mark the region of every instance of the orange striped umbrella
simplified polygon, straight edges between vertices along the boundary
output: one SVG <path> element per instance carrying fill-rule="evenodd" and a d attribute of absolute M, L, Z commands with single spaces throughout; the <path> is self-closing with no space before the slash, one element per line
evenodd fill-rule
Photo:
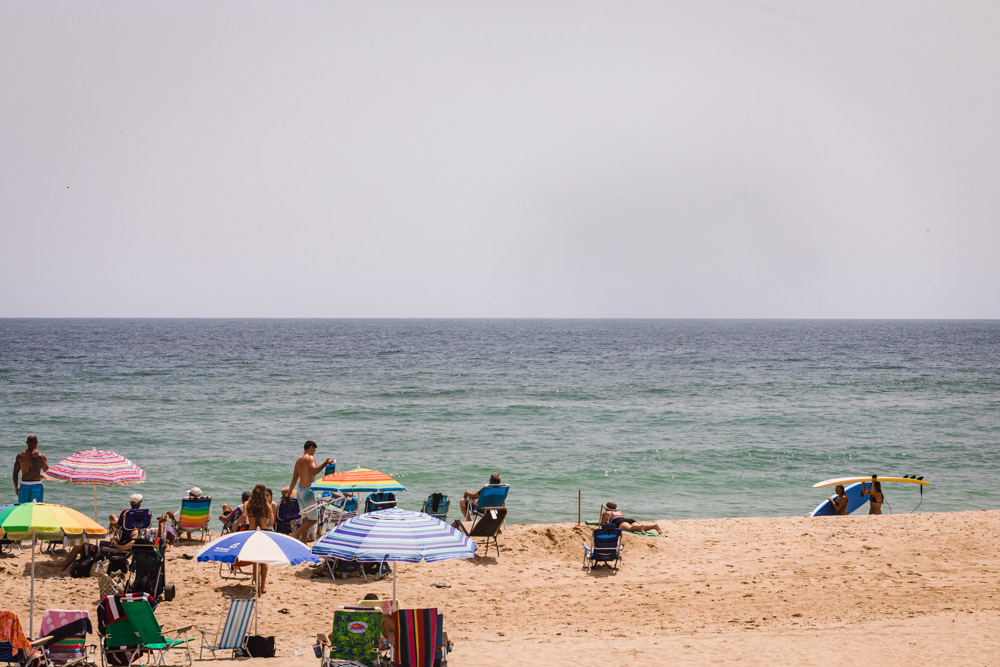
<path fill-rule="evenodd" d="M 313 483 L 309 488 L 316 492 L 366 492 L 389 491 L 406 491 L 405 487 L 395 479 L 379 471 L 368 469 L 358 469 L 349 471 L 332 473 Z"/>

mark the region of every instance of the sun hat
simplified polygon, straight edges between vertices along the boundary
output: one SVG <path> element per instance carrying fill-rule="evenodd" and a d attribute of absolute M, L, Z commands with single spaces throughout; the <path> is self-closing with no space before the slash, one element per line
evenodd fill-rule
<path fill-rule="evenodd" d="M 188 495 L 192 497 L 202 497 L 202 492 L 199 487 L 193 487 L 188 490 Z"/>
<path fill-rule="evenodd" d="M 132 503 L 139 503 L 141 502 L 143 498 L 142 494 L 136 493 L 129 495 L 129 502 Z"/>
<path fill-rule="evenodd" d="M 609 509 L 613 510 L 617 509 L 617 505 L 616 502 L 610 500 L 606 502 L 605 506 Z"/>

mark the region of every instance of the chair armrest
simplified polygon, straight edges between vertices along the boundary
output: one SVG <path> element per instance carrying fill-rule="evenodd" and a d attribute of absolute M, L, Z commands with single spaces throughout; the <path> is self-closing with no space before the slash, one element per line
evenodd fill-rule
<path fill-rule="evenodd" d="M 215 636 L 219 633 L 217 631 L 213 631 L 201 628 L 194 628 L 203 635 L 211 635 Z"/>
<path fill-rule="evenodd" d="M 193 625 L 190 625 L 179 628 L 170 630 L 165 630 L 167 629 L 162 630 L 162 634 L 166 635 L 169 634 L 179 634 L 186 633 L 194 627 Z"/>
<path fill-rule="evenodd" d="M 33 647 L 41 646 L 50 642 L 53 638 L 53 636 L 49 635 L 29 642 L 29 645 Z"/>

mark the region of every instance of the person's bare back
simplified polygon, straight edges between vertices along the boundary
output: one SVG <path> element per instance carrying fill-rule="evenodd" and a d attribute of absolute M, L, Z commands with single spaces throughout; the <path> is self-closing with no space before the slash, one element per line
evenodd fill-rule
<path fill-rule="evenodd" d="M 16 464 L 20 469 L 22 481 L 41 481 L 41 473 L 43 469 L 48 469 L 46 456 L 35 450 L 25 450 L 16 456 Z"/>
<path fill-rule="evenodd" d="M 13 469 L 13 484 L 15 492 L 18 496 L 18 503 L 24 503 L 32 500 L 43 502 L 43 491 L 41 481 L 41 473 L 49 468 L 46 457 L 37 450 L 38 440 L 34 434 L 28 436 L 26 443 L 27 448 L 16 456 Z"/>

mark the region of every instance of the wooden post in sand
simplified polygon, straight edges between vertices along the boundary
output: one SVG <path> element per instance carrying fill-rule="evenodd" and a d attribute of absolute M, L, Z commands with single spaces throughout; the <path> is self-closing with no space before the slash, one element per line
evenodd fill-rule
<path fill-rule="evenodd" d="M 582 513 L 582 489 L 578 489 L 578 527 L 581 523 Z"/>

